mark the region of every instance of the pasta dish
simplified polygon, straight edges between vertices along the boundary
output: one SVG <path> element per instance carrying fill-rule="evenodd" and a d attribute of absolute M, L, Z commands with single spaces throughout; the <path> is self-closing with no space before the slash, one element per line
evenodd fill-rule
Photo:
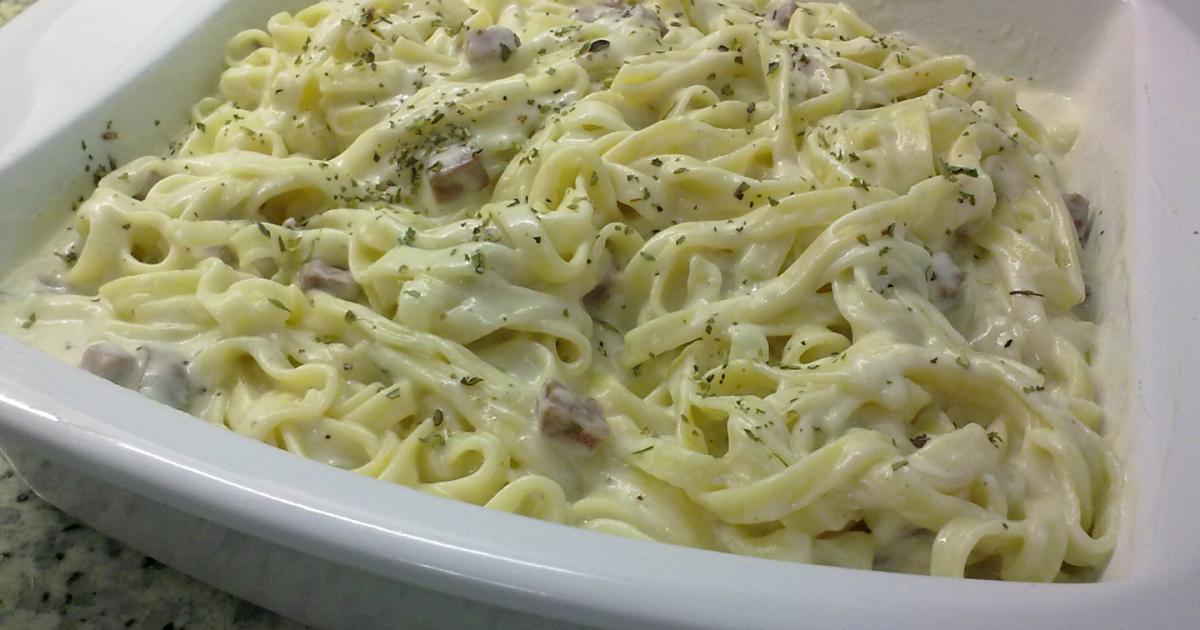
<path fill-rule="evenodd" d="M 1018 104 L 1016 81 L 980 72 L 968 56 L 936 54 L 896 34 L 880 33 L 843 5 L 753 0 L 503 0 L 327 0 L 232 38 L 216 95 L 197 103 L 187 135 L 164 155 L 96 166 L 96 185 L 59 239 L 4 282 L 3 331 L 117 384 L 290 453 L 445 497 L 610 534 L 781 560 L 934 575 L 1032 581 L 1086 581 L 1102 568 L 1115 544 L 1120 471 L 1105 437 L 1090 365 L 1094 326 L 1077 314 L 1086 294 L 1079 255 L 1088 227 L 1088 201 L 1060 183 L 1064 144 Z M 80 146 L 87 153 L 119 138 L 112 128 Z"/>

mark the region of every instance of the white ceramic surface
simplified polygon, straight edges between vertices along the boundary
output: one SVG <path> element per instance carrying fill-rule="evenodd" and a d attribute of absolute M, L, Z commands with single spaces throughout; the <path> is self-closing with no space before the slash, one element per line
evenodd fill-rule
<path fill-rule="evenodd" d="M 939 49 L 968 51 L 991 70 L 1023 76 L 1072 95 L 1086 124 L 1078 148 L 1078 187 L 1102 210 L 1090 248 L 1094 309 L 1103 330 L 1103 402 L 1114 419 L 1113 434 L 1129 475 L 1121 544 L 1101 583 L 1037 585 L 914 577 L 772 562 L 608 537 L 456 503 L 299 459 L 172 411 L 0 337 L 0 438 L 19 469 L 43 496 L 98 528 L 180 569 L 267 607 L 321 626 L 466 623 L 541 626 L 552 622 L 495 608 L 605 626 L 987 628 L 1191 628 L 1200 618 L 1200 391 L 1192 365 L 1200 349 L 1195 323 L 1200 316 L 1200 207 L 1200 127 L 1193 114 L 1200 97 L 1200 3 L 1193 0 L 1061 1 L 914 0 L 907 3 L 865 0 L 851 2 L 882 27 L 907 30 Z M 161 149 L 184 124 L 187 107 L 215 83 L 224 38 L 302 0 L 43 0 L 0 33 L 0 269 L 5 269 L 67 220 L 69 202 L 88 188 L 80 141 L 119 160 Z M 122 138 L 110 144 L 98 140 L 110 119 Z"/>

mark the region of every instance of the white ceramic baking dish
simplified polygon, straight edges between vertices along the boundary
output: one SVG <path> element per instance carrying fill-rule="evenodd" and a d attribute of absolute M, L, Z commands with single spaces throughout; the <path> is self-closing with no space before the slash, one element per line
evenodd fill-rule
<path fill-rule="evenodd" d="M 479 625 L 548 626 L 568 621 L 604 626 L 986 628 L 1192 628 L 1200 615 L 1200 380 L 1193 366 L 1200 355 L 1198 276 L 1200 272 L 1200 122 L 1200 4 L 1192 0 L 1093 1 L 865 0 L 853 3 L 882 28 L 906 30 L 939 49 L 971 53 L 989 68 L 1070 94 L 1084 117 L 1076 184 L 1101 210 L 1089 250 L 1094 314 L 1102 327 L 1103 402 L 1114 420 L 1111 433 L 1127 469 L 1126 514 L 1117 553 L 1100 583 L 1035 585 L 904 576 L 772 562 L 604 536 L 444 500 L 290 456 L 113 387 L 6 338 L 0 338 L 0 436 L 6 453 L 39 494 L 103 532 L 218 587 L 304 622 L 331 627 Z M 88 189 L 81 139 L 119 161 L 161 149 L 184 124 L 187 108 L 215 84 L 225 38 L 303 0 L 44 0 L 0 32 L 0 269 L 7 269 L 66 222 L 70 200 Z M 120 140 L 98 141 L 110 120 Z"/>

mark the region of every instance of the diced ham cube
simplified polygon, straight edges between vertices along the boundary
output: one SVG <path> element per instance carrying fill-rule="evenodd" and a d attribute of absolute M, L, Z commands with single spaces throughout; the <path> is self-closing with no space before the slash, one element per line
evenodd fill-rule
<path fill-rule="evenodd" d="M 510 29 L 499 26 L 493 26 L 471 32 L 467 38 L 465 49 L 467 61 L 473 66 L 485 66 L 508 61 L 521 44 L 519 37 Z"/>
<path fill-rule="evenodd" d="M 458 145 L 439 152 L 431 159 L 429 181 L 435 199 L 440 203 L 450 202 L 465 194 L 487 189 L 491 182 L 480 155 L 483 150 L 467 145 Z"/>
<path fill-rule="evenodd" d="M 768 18 L 779 26 L 785 28 L 789 25 L 791 19 L 797 8 L 796 3 L 792 0 L 784 0 L 775 5 L 769 13 Z"/>
<path fill-rule="evenodd" d="M 189 410 L 195 392 L 188 372 L 186 359 L 172 350 L 156 346 L 141 347 L 135 356 L 112 342 L 101 342 L 90 346 L 86 349 L 80 363 L 80 367 L 125 388 L 132 389 L 151 399 L 181 410 Z"/>
<path fill-rule="evenodd" d="M 1090 208 L 1090 201 L 1085 197 L 1077 193 L 1068 193 L 1063 195 L 1063 199 L 1081 244 L 1086 242 L 1090 226 L 1089 220 Z"/>
<path fill-rule="evenodd" d="M 134 389 L 141 379 L 142 369 L 136 357 L 116 344 L 109 342 L 101 342 L 89 346 L 84 352 L 79 367 L 123 387 Z"/>
<path fill-rule="evenodd" d="M 148 346 L 139 349 L 139 356 L 142 367 L 142 375 L 136 391 L 147 397 L 180 410 L 188 410 L 191 405 L 194 393 L 185 358 L 170 349 L 154 346 Z"/>
<path fill-rule="evenodd" d="M 657 31 L 661 35 L 665 35 L 668 31 L 658 14 L 653 10 L 641 4 L 637 4 L 627 10 L 624 16 L 645 22 L 650 27 Z"/>
<path fill-rule="evenodd" d="M 592 398 L 578 394 L 561 383 L 552 380 L 547 382 L 539 399 L 538 414 L 542 433 L 548 437 L 578 443 L 592 450 L 609 437 L 611 430 L 605 419 L 604 412 L 599 402 Z"/>
<path fill-rule="evenodd" d="M 347 270 L 332 266 L 320 261 L 310 261 L 302 266 L 297 275 L 298 285 L 303 291 L 317 290 L 347 301 L 355 301 L 361 294 L 361 289 L 351 273 Z"/>
<path fill-rule="evenodd" d="M 951 298 L 956 296 L 965 278 L 965 274 L 954 262 L 946 252 L 937 252 L 932 255 L 931 276 L 931 281 L 939 296 L 943 298 Z"/>

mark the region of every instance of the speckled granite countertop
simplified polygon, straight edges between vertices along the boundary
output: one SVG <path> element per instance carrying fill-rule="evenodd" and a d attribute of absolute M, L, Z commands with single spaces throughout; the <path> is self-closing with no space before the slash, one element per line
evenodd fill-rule
<path fill-rule="evenodd" d="M 0 457 L 0 628 L 36 629 L 41 628 L 209 628 L 290 629 L 303 627 L 185 576 L 94 531 L 38 498 Z"/>
<path fill-rule="evenodd" d="M 40 629 L 45 628 L 146 628 L 161 629 L 203 628 L 292 629 L 300 626 L 175 571 L 96 532 L 38 498 L 0 456 L 0 628 Z M 0 27 L 23 10 L 36 0 L 0 0 Z"/>

